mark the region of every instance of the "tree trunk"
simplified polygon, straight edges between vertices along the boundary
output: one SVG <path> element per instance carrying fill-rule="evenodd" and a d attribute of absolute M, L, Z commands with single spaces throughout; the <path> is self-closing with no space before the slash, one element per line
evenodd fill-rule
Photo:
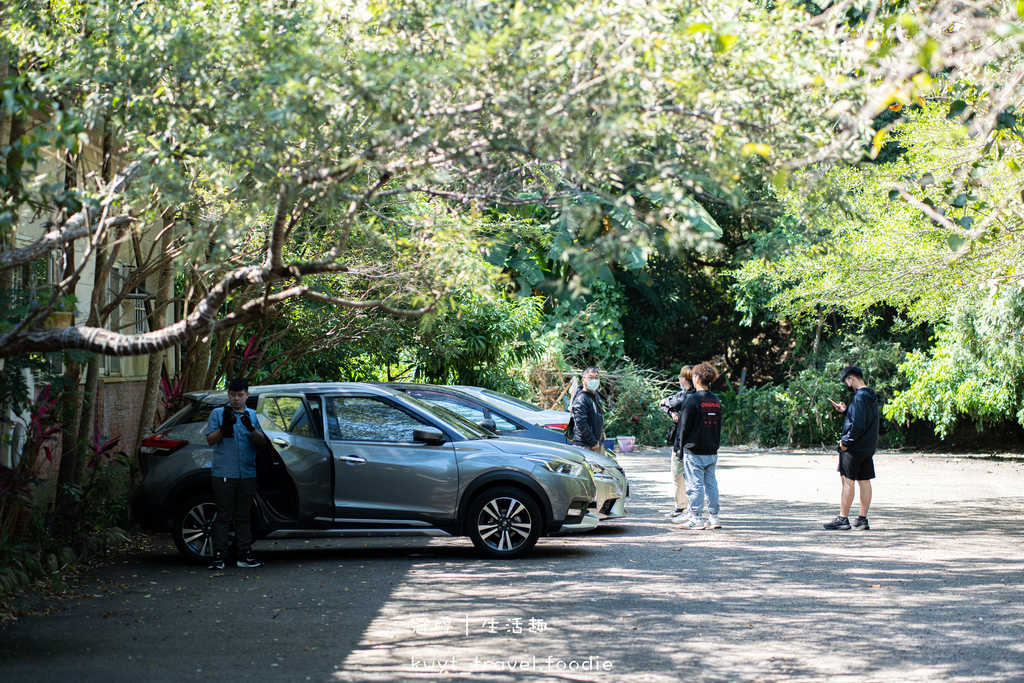
<path fill-rule="evenodd" d="M 813 367 L 817 369 L 818 365 L 819 353 L 825 319 L 825 314 L 819 311 L 818 322 L 816 327 L 815 338 L 813 346 Z"/>
<path fill-rule="evenodd" d="M 26 133 L 26 122 L 24 114 L 19 113 L 12 116 L 10 120 L 10 130 L 7 142 L 10 150 L 5 159 L 5 168 L 7 175 L 7 181 L 3 189 L 3 200 L 5 206 L 11 207 L 11 222 L 9 230 L 5 233 L 0 233 L 0 251 L 8 251 L 13 249 L 16 241 L 18 223 L 20 191 L 20 176 L 24 161 L 20 152 L 20 145 L 13 144 Z M 13 290 L 15 268 L 0 270 L 0 290 L 9 291 Z M 5 301 L 1 305 L 6 309 L 11 303 L 8 297 L 4 297 Z"/>
<path fill-rule="evenodd" d="M 88 363 L 86 380 L 82 396 L 82 412 L 79 426 L 77 447 L 74 459 L 74 476 L 72 482 L 74 486 L 81 487 L 85 473 L 85 465 L 95 423 L 100 379 L 100 357 L 93 354 Z M 106 277 L 108 273 L 107 239 L 104 235 L 95 252 L 93 294 L 86 326 L 103 326 L 108 318 L 99 316 L 107 286 Z M 105 184 L 109 184 L 112 177 L 112 138 L 108 123 L 104 122 L 102 144 L 102 179 Z"/>
<path fill-rule="evenodd" d="M 100 359 L 99 355 L 93 355 L 88 362 L 85 385 L 82 391 L 82 407 L 75 452 L 72 459 L 73 463 L 73 477 L 70 483 L 79 488 L 84 480 L 86 456 L 92 437 L 92 430 L 95 423 L 100 371 Z"/>
<path fill-rule="evenodd" d="M 217 380 L 221 373 L 220 368 L 225 356 L 226 351 L 230 342 L 231 336 L 230 332 L 216 334 L 215 340 L 213 344 L 208 370 L 206 374 L 202 388 L 206 389 L 214 387 Z"/>
<path fill-rule="evenodd" d="M 166 351 L 160 351 L 149 356 L 147 377 L 137 434 L 136 442 L 131 453 L 137 453 L 143 439 L 152 429 L 157 406 L 157 394 Z M 173 264 L 168 261 L 159 274 L 155 303 L 150 320 L 150 329 L 155 330 L 164 328 L 166 317 L 166 309 L 172 295 L 173 275 Z M 161 241 L 161 253 L 166 253 L 171 245 L 171 229 L 165 229 Z"/>
<path fill-rule="evenodd" d="M 67 486 L 74 483 L 78 449 L 77 438 L 81 430 L 82 419 L 81 388 L 80 384 L 82 365 L 68 360 L 64 375 L 68 382 L 66 387 L 59 396 L 57 405 L 64 406 L 71 411 L 66 431 L 62 434 L 57 481 L 57 506 L 63 508 L 73 502 L 72 498 L 67 495 Z"/>

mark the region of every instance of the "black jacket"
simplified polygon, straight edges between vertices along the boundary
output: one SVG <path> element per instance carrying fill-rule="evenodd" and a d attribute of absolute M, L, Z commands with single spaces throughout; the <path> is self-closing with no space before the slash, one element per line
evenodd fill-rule
<path fill-rule="evenodd" d="M 695 393 L 695 389 L 691 388 L 677 392 L 671 396 L 661 401 L 661 404 L 665 412 L 670 413 L 676 413 L 680 412 L 683 403 L 688 395 Z"/>
<path fill-rule="evenodd" d="M 675 450 L 681 459 L 684 450 L 697 455 L 716 455 L 719 449 L 722 423 L 722 408 L 719 400 L 711 391 L 703 390 L 688 395 L 682 406 L 677 432 Z"/>
<path fill-rule="evenodd" d="M 664 411 L 670 415 L 674 413 L 678 414 L 686 397 L 696 391 L 692 388 L 680 391 L 661 401 L 661 405 Z M 666 436 L 666 441 L 674 446 L 673 450 L 676 450 L 678 430 L 678 422 L 674 421 Z"/>
<path fill-rule="evenodd" d="M 603 413 L 600 402 L 600 397 L 581 388 L 573 398 L 571 406 L 574 423 L 573 445 L 592 448 L 599 443 L 604 432 Z"/>
<path fill-rule="evenodd" d="M 845 445 L 850 453 L 861 455 L 873 455 L 877 448 L 879 420 L 877 401 L 877 397 L 873 389 L 864 386 L 855 393 L 845 413 L 845 417 L 840 442 Z"/>

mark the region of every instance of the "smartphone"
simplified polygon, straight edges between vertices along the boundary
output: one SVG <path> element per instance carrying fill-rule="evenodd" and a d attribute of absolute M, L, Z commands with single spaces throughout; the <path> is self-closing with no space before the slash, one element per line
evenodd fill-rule
<path fill-rule="evenodd" d="M 839 405 L 838 403 L 834 401 L 830 398 L 826 397 L 833 406 L 838 409 Z"/>

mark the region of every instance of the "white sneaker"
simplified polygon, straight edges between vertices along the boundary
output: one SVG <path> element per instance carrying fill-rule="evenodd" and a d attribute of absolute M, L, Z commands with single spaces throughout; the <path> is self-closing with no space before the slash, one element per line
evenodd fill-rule
<path fill-rule="evenodd" d="M 722 527 L 716 515 L 709 515 L 708 517 L 706 526 L 710 529 L 718 529 Z"/>
<path fill-rule="evenodd" d="M 705 524 L 699 517 L 690 517 L 679 525 L 679 528 L 690 530 L 701 530 L 705 528 Z"/>
<path fill-rule="evenodd" d="M 682 514 L 684 514 L 687 512 L 685 510 L 675 509 L 672 511 L 664 514 L 664 518 L 673 518 Z"/>
<path fill-rule="evenodd" d="M 677 514 L 671 518 L 671 522 L 676 523 L 681 523 L 689 520 L 691 516 L 687 510 L 682 513 Z"/>

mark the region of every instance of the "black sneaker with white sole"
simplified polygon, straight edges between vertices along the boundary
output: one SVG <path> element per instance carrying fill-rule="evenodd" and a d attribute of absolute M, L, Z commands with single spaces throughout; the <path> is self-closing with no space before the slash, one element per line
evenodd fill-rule
<path fill-rule="evenodd" d="M 263 566 L 263 563 L 255 558 L 251 552 L 251 551 L 239 556 L 236 565 L 241 568 L 257 568 Z"/>
<path fill-rule="evenodd" d="M 209 570 L 216 571 L 220 571 L 225 569 L 225 563 L 223 557 L 220 553 L 215 553 L 208 567 Z"/>
<path fill-rule="evenodd" d="M 847 517 L 838 516 L 830 522 L 823 525 L 824 529 L 829 530 L 850 530 L 851 526 Z"/>
<path fill-rule="evenodd" d="M 852 525 L 854 530 L 870 530 L 868 519 L 864 516 L 858 516 Z"/>

